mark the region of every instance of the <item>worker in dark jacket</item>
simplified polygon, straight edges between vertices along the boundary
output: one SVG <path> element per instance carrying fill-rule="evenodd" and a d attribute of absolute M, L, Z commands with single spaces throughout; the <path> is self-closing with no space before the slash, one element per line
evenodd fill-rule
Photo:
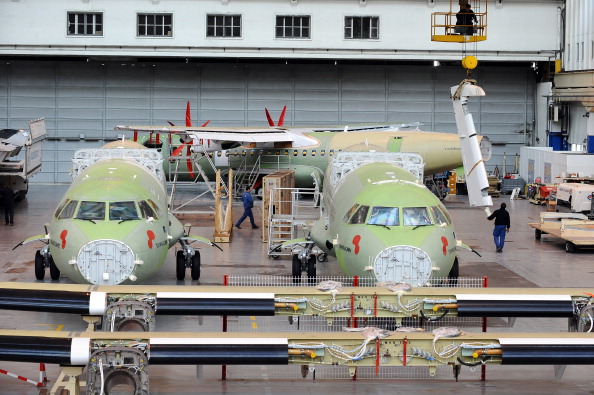
<path fill-rule="evenodd" d="M 1 190 L 2 201 L 4 206 L 5 216 L 5 224 L 12 226 L 14 225 L 14 193 L 9 185 L 4 185 Z"/>
<path fill-rule="evenodd" d="M 253 204 L 253 198 L 250 192 L 251 187 L 247 187 L 242 197 L 243 206 L 244 208 L 244 212 L 242 216 L 236 224 L 236 228 L 241 229 L 241 224 L 248 216 L 249 218 L 253 229 L 258 229 L 258 227 L 255 223 L 253 214 L 252 210 Z"/>
<path fill-rule="evenodd" d="M 510 216 L 506 209 L 506 203 L 501 203 L 500 209 L 496 210 L 489 216 L 488 215 L 488 220 L 492 220 L 495 219 L 494 225 L 495 225 L 493 233 L 495 246 L 496 246 L 496 252 L 502 252 L 505 240 L 506 233 L 509 232 L 510 226 Z"/>

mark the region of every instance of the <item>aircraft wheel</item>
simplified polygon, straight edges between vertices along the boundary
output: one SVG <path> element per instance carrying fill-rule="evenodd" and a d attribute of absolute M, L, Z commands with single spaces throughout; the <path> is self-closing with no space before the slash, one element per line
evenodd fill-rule
<path fill-rule="evenodd" d="M 50 275 L 52 280 L 58 280 L 60 277 L 60 271 L 55 264 L 55 263 L 52 257 L 49 258 Z"/>
<path fill-rule="evenodd" d="M 301 281 L 301 271 L 302 273 L 301 266 L 301 262 L 297 254 L 292 255 L 292 269 L 293 283 L 300 283 Z"/>
<path fill-rule="evenodd" d="M 535 238 L 536 240 L 540 240 L 541 239 L 542 231 L 538 229 L 535 229 Z"/>
<path fill-rule="evenodd" d="M 313 283 L 315 282 L 316 278 L 316 259 L 315 255 L 310 255 L 307 263 L 307 267 L 308 283 L 312 284 Z"/>
<path fill-rule="evenodd" d="M 35 276 L 37 280 L 43 280 L 45 275 L 45 272 L 44 259 L 41 254 L 39 250 L 37 250 L 35 256 Z"/>
<path fill-rule="evenodd" d="M 201 271 L 201 264 L 200 255 L 199 251 L 195 251 L 195 255 L 192 257 L 191 268 L 191 276 L 192 280 L 198 280 L 200 279 Z"/>
<path fill-rule="evenodd" d="M 458 282 L 459 272 L 459 262 L 457 256 L 454 261 L 453 265 L 448 275 L 448 280 L 449 286 L 457 286 Z"/>
<path fill-rule="evenodd" d="M 280 257 L 280 255 L 276 254 L 271 254 L 270 257 L 275 260 L 278 260 Z M 281 252 L 281 246 L 277 246 L 271 251 L 274 252 Z"/>
<path fill-rule="evenodd" d="M 317 258 L 318 262 L 326 262 L 327 260 L 327 254 L 325 253 L 321 253 L 317 255 Z"/>
<path fill-rule="evenodd" d="M 181 250 L 177 252 L 176 257 L 176 271 L 177 279 L 181 281 L 185 280 L 185 269 L 186 271 L 185 262 L 185 257 L 182 250 L 181 252 Z"/>
<path fill-rule="evenodd" d="M 565 249 L 567 253 L 574 253 L 576 251 L 576 247 L 575 244 L 569 241 L 567 241 L 565 245 Z"/>
<path fill-rule="evenodd" d="M 27 194 L 28 190 L 29 189 L 23 189 L 25 190 L 19 190 L 16 196 L 15 197 L 15 202 L 19 202 L 24 200 Z M 28 186 L 26 187 L 28 188 Z"/>

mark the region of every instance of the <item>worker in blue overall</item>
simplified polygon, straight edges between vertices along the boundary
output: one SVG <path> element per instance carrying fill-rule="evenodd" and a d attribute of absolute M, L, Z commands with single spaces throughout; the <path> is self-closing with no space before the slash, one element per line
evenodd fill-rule
<path fill-rule="evenodd" d="M 255 223 L 253 214 L 252 210 L 253 206 L 253 198 L 250 192 L 251 188 L 247 187 L 241 198 L 243 203 L 244 211 L 243 215 L 240 218 L 236 224 L 236 228 L 241 229 L 241 224 L 248 216 L 252 226 L 252 229 L 256 229 L 260 228 Z"/>

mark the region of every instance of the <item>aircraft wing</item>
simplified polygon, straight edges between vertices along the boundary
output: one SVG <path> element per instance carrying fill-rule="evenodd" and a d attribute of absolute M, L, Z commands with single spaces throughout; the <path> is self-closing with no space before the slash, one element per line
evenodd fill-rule
<path fill-rule="evenodd" d="M 223 252 L 222 248 L 215 243 L 204 237 L 192 235 L 188 235 L 181 238 L 182 239 L 186 241 L 196 241 L 204 243 L 217 248 Z"/>
<path fill-rule="evenodd" d="M 276 142 L 290 142 L 294 141 L 294 136 L 282 128 L 224 128 L 202 127 L 165 126 L 117 125 L 114 130 L 123 130 L 143 132 L 173 134 L 186 134 L 198 139 L 205 139 L 219 141 L 232 141 L 249 143 Z"/>
<path fill-rule="evenodd" d="M 26 239 L 15 246 L 12 250 L 16 249 L 17 248 L 22 245 L 27 244 L 34 241 L 42 241 L 46 243 L 48 242 L 49 236 L 50 235 L 45 234 L 41 234 L 39 235 L 33 236 Z"/>

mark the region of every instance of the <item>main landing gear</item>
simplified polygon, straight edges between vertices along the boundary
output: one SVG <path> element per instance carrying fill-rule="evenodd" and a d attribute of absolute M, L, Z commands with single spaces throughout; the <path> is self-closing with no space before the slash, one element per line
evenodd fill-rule
<path fill-rule="evenodd" d="M 46 245 L 41 249 L 36 252 L 35 257 L 35 276 L 37 280 L 43 280 L 45 276 L 45 272 L 46 268 L 50 268 L 50 276 L 52 280 L 58 280 L 60 277 L 60 270 L 57 268 L 49 250 L 49 245 Z"/>

